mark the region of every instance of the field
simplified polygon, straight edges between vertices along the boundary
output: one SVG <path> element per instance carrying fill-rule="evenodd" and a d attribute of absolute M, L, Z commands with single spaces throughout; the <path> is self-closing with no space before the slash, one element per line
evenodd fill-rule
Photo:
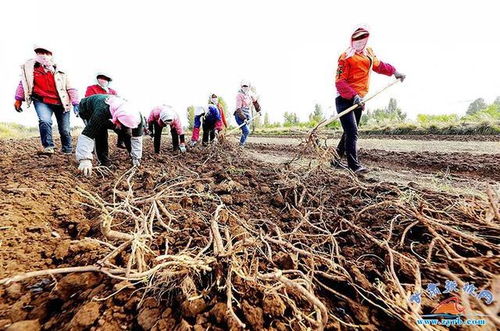
<path fill-rule="evenodd" d="M 37 138 L 0 139 L 0 329 L 25 330 L 218 330 L 230 329 L 277 330 L 327 329 L 332 330 L 445 330 L 442 326 L 417 325 L 420 314 L 429 314 L 441 300 L 423 294 L 420 305 L 409 301 L 411 293 L 424 292 L 429 283 L 439 283 L 443 290 L 445 281 L 456 281 L 460 289 L 469 282 L 500 297 L 499 259 L 500 217 L 499 213 L 500 141 L 494 136 L 483 140 L 459 141 L 440 136 L 440 140 L 379 138 L 360 140 L 360 158 L 372 171 L 364 177 L 356 177 L 346 171 L 330 169 L 328 156 L 335 139 L 321 141 L 322 149 L 312 149 L 293 138 L 252 137 L 246 149 L 235 148 L 234 138 L 206 149 L 197 148 L 185 154 L 152 154 L 152 142 L 146 139 L 143 163 L 139 169 L 130 169 L 127 155 L 121 150 L 112 150 L 112 168 L 96 168 L 92 178 L 78 176 L 74 156 L 36 154 L 39 147 Z M 498 300 L 489 305 L 483 299 L 461 293 L 460 297 L 466 318 L 483 318 L 486 331 L 500 328 Z M 164 151 L 171 145 L 165 136 Z"/>

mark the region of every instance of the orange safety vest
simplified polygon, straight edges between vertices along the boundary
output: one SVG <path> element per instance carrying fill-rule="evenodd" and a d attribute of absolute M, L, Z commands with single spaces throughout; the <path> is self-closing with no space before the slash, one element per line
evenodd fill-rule
<path fill-rule="evenodd" d="M 356 53 L 352 56 L 347 58 L 347 54 L 344 52 L 340 57 L 338 61 L 338 66 L 336 76 L 336 83 L 340 81 L 344 81 L 353 89 L 354 89 L 359 96 L 363 97 L 368 93 L 370 73 L 372 69 L 376 71 L 381 63 L 374 54 L 372 48 L 366 48 L 366 54 L 360 54 Z"/>

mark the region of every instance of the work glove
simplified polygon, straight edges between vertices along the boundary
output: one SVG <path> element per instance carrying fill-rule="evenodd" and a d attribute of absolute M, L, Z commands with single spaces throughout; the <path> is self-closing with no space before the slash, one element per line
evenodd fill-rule
<path fill-rule="evenodd" d="M 14 104 L 14 107 L 17 112 L 21 113 L 23 111 L 21 107 L 22 105 L 22 101 L 20 100 L 16 100 Z"/>
<path fill-rule="evenodd" d="M 78 116 L 79 118 L 79 105 L 73 105 L 73 111 L 77 118 Z"/>
<path fill-rule="evenodd" d="M 189 142 L 189 146 L 191 147 L 194 147 L 197 143 L 197 141 L 192 140 Z"/>
<path fill-rule="evenodd" d="M 185 154 L 186 150 L 185 144 L 181 144 L 179 147 L 180 150 L 183 154 L 184 152 Z"/>
<path fill-rule="evenodd" d="M 83 160 L 81 160 L 79 164 L 78 170 L 83 173 L 84 176 L 89 177 L 91 176 L 92 172 L 92 164 L 91 160 L 85 159 Z"/>
<path fill-rule="evenodd" d="M 258 101 L 256 100 L 257 101 L 253 101 L 254 109 L 255 107 L 256 112 L 260 112 L 261 111 L 261 107 Z"/>
<path fill-rule="evenodd" d="M 355 95 L 353 99 L 353 104 L 356 104 L 360 106 L 361 107 L 365 106 L 364 105 L 363 97 L 362 99 L 359 95 Z"/>
<path fill-rule="evenodd" d="M 407 76 L 397 71 L 394 74 L 394 75 L 396 79 L 400 79 L 401 81 L 402 83 L 406 77 Z"/>
<path fill-rule="evenodd" d="M 132 163 L 134 167 L 136 167 L 140 166 L 140 159 L 136 158 L 132 158 Z"/>

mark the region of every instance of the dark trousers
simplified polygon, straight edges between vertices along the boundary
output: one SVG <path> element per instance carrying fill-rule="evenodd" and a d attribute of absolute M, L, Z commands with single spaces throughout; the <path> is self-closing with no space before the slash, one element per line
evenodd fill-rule
<path fill-rule="evenodd" d="M 110 164 L 109 155 L 109 147 L 108 140 L 109 136 L 108 133 L 108 128 L 103 130 L 96 135 L 95 140 L 95 148 L 97 157 L 101 165 L 107 166 Z M 113 129 L 122 140 L 124 142 L 128 152 L 131 152 L 131 130 L 115 129 L 110 125 L 109 129 Z"/>
<path fill-rule="evenodd" d="M 159 153 L 160 152 L 161 140 L 161 136 L 163 128 L 156 122 L 153 122 L 149 124 L 149 128 L 150 132 L 152 132 L 154 136 L 154 149 L 155 153 Z M 172 142 L 173 150 L 174 151 L 180 150 L 179 149 L 179 142 L 181 143 L 185 143 L 184 137 L 184 133 L 183 135 L 178 135 L 177 130 L 176 132 L 175 128 L 171 127 Z"/>
<path fill-rule="evenodd" d="M 155 121 L 149 124 L 149 129 L 152 134 L 153 134 L 154 145 L 154 149 L 155 153 L 159 153 L 160 152 L 161 140 L 161 136 L 163 128 Z"/>
<path fill-rule="evenodd" d="M 355 170 L 359 168 L 360 166 L 357 155 L 357 150 L 358 128 L 362 114 L 363 108 L 359 107 L 340 118 L 341 124 L 344 131 L 337 147 L 337 152 L 340 157 L 346 156 L 348 165 L 350 169 Z M 339 95 L 336 99 L 336 107 L 337 113 L 340 113 L 353 105 L 353 100 L 341 98 Z"/>
<path fill-rule="evenodd" d="M 215 137 L 215 122 L 212 123 L 207 121 L 204 121 L 203 124 L 203 132 L 202 141 L 203 145 L 205 145 L 209 142 L 210 142 L 214 141 Z"/>
<path fill-rule="evenodd" d="M 117 147 L 120 147 L 124 145 L 125 143 L 122 135 L 118 135 L 117 142 Z"/>

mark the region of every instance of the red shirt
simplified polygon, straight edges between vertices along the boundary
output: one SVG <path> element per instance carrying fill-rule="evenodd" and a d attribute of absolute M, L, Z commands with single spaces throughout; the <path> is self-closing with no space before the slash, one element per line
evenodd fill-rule
<path fill-rule="evenodd" d="M 34 81 L 33 94 L 41 97 L 41 101 L 48 104 L 53 104 L 58 105 L 62 104 L 56 86 L 55 82 L 54 75 L 51 71 L 45 71 L 44 67 L 40 65 L 34 67 Z"/>
<path fill-rule="evenodd" d="M 98 94 L 102 94 L 117 95 L 116 91 L 110 88 L 108 88 L 110 92 L 106 92 L 100 85 L 96 84 L 94 85 L 88 86 L 85 95 L 85 97 L 87 97 Z"/>

